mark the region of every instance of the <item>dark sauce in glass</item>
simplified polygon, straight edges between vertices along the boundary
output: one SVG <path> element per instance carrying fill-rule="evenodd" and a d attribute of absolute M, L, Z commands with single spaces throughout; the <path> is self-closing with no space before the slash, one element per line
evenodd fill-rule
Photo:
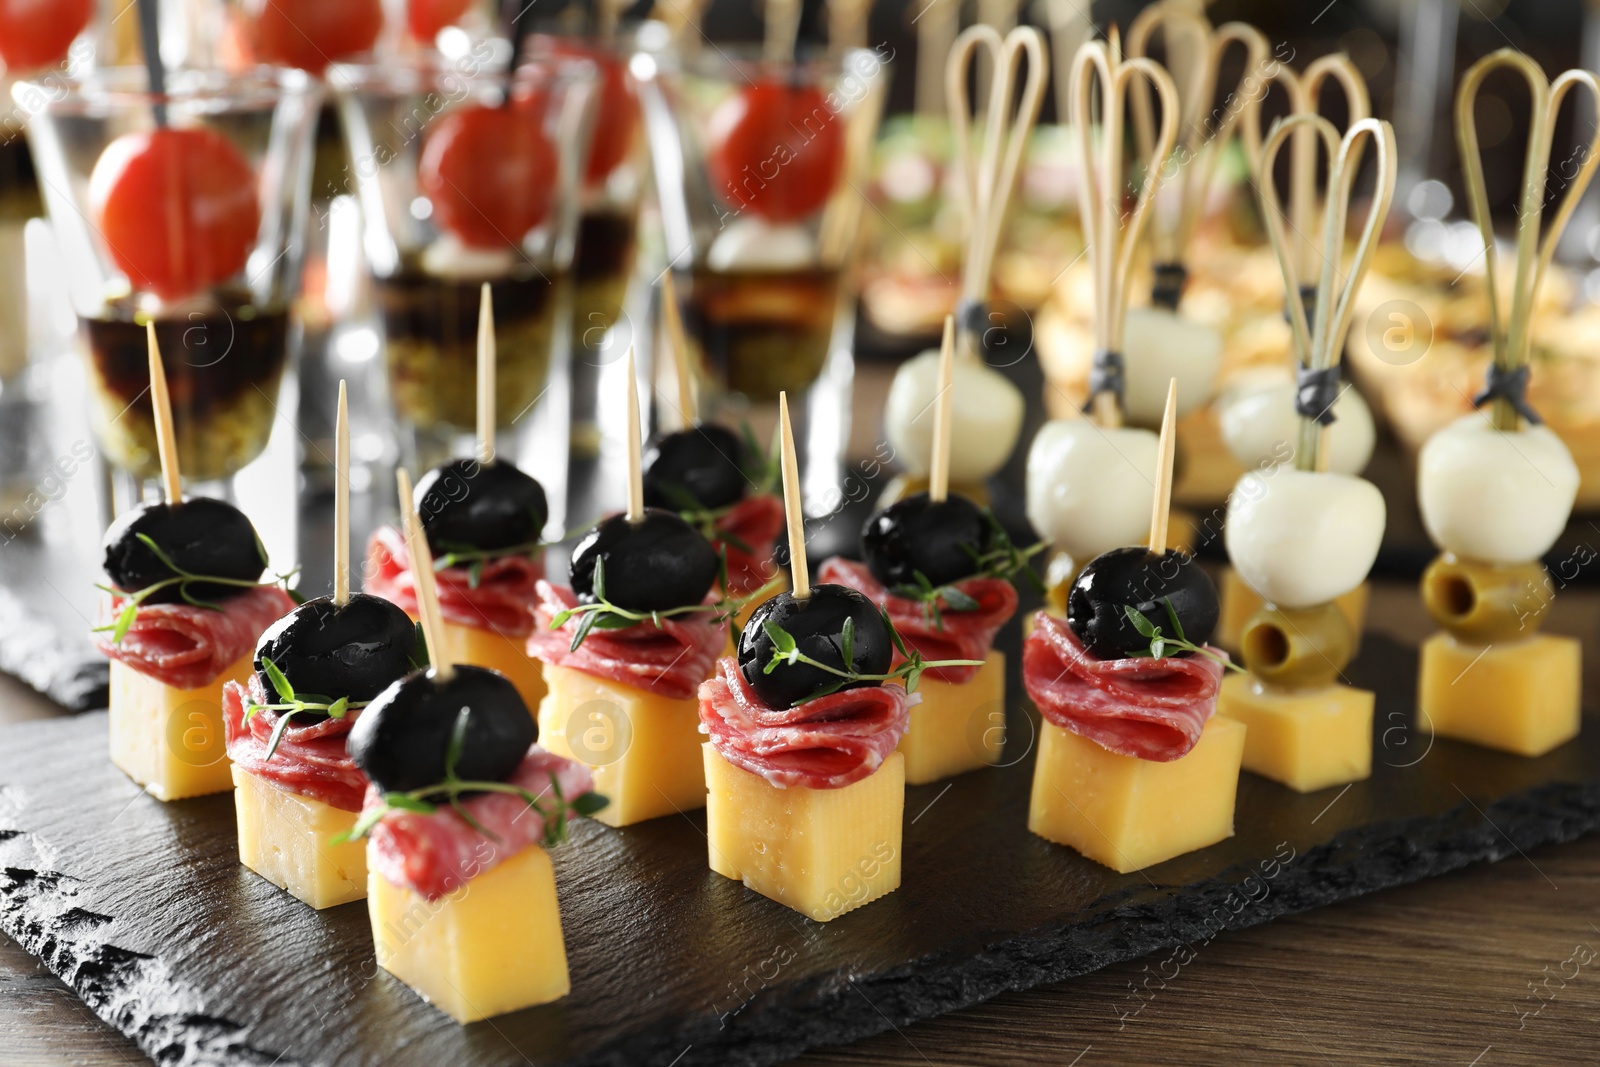
<path fill-rule="evenodd" d="M 702 351 L 707 372 L 725 388 L 759 401 L 775 401 L 780 391 L 798 392 L 815 382 L 828 356 L 837 303 L 840 272 L 836 269 L 816 268 L 788 271 L 715 272 L 697 267 L 688 282 L 679 281 L 685 330 Z"/>
<path fill-rule="evenodd" d="M 43 209 L 28 143 L 20 133 L 11 133 L 9 138 L 0 142 L 0 219 L 23 220 L 43 215 Z"/>

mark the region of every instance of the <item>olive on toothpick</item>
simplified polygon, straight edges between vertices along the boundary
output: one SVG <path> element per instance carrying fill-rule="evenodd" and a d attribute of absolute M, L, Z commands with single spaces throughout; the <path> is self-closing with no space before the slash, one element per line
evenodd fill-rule
<path fill-rule="evenodd" d="M 217 499 L 198 497 L 175 504 L 164 502 L 143 503 L 121 514 L 108 529 L 103 540 L 105 571 L 115 589 L 133 593 L 178 576 L 161 555 L 188 573 L 252 583 L 259 580 L 267 565 L 255 528 L 238 508 Z M 144 603 L 181 602 L 185 591 L 194 599 L 214 600 L 242 593 L 246 586 L 191 581 L 156 590 L 142 599 Z M 156 545 L 160 553 L 141 540 L 141 534 Z"/>
<path fill-rule="evenodd" d="M 890 668 L 894 650 L 893 639 L 878 607 L 863 594 L 843 586 L 827 584 L 812 587 L 804 599 L 785 591 L 759 606 L 742 630 L 737 657 L 744 679 L 769 706 L 787 708 L 824 691 L 882 685 L 882 677 Z M 790 635 L 801 655 L 826 665 L 826 669 L 801 660 L 780 663 L 767 672 L 776 647 L 767 628 L 770 624 Z M 846 658 L 843 637 L 847 621 L 851 627 L 850 656 Z M 865 677 L 840 685 L 841 677 L 832 670 Z"/>
<path fill-rule="evenodd" d="M 904 498 L 869 518 L 862 532 L 862 546 L 867 566 L 878 581 L 891 588 L 916 584 L 919 573 L 935 586 L 945 585 L 974 576 L 980 570 L 977 560 L 992 548 L 994 526 L 982 508 L 958 494 L 936 502 L 925 492 Z"/>
<path fill-rule="evenodd" d="M 432 469 L 415 485 L 414 498 L 429 548 L 436 556 L 463 551 L 491 552 L 538 544 L 548 517 L 548 500 L 542 484 L 513 465 L 500 459 L 481 464 L 477 459 L 457 459 Z"/>
<path fill-rule="evenodd" d="M 681 511 L 694 509 L 710 511 L 726 507 L 744 498 L 751 484 L 745 472 L 750 460 L 747 444 L 733 431 L 715 424 L 701 425 L 663 435 L 652 444 L 643 459 L 644 501 L 646 506 Z"/>
<path fill-rule="evenodd" d="M 580 602 L 591 603 L 598 599 L 595 580 L 597 567 L 602 570 L 604 599 L 617 606 L 635 612 L 663 611 L 701 602 L 714 584 L 720 564 L 718 554 L 701 533 L 674 512 L 648 507 L 636 522 L 623 515 L 614 516 L 597 524 L 575 547 L 571 565 L 570 585 Z"/>
<path fill-rule="evenodd" d="M 397 605 L 379 597 L 356 592 L 341 607 L 332 596 L 308 600 L 269 626 L 258 641 L 253 666 L 266 694 L 276 691 L 264 665 L 268 660 L 282 674 L 300 698 L 325 697 L 329 702 L 344 698 L 354 704 L 373 700 L 382 690 L 412 669 L 416 638 L 415 624 Z M 323 712 L 296 712 L 307 721 L 327 717 Z"/>
<path fill-rule="evenodd" d="M 1131 607 L 1170 637 L 1180 637 L 1193 645 L 1204 645 L 1215 630 L 1219 615 L 1218 596 L 1214 582 L 1190 555 L 1176 548 L 1153 554 L 1147 546 L 1129 546 L 1102 554 L 1087 564 L 1072 585 L 1067 598 L 1067 624 L 1093 657 L 1104 659 L 1118 659 L 1148 653 L 1152 639 L 1137 628 L 1126 610 Z M 1173 648 L 1170 655 L 1189 656 L 1190 650 Z M 1177 618 L 1177 629 L 1173 628 L 1168 609 Z"/>

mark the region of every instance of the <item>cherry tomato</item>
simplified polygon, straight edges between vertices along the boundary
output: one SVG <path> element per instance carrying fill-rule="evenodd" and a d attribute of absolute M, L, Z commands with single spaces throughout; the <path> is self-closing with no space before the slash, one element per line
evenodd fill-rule
<path fill-rule="evenodd" d="M 423 43 L 432 43 L 442 29 L 459 21 L 472 6 L 473 0 L 408 0 L 406 17 L 408 33 L 416 40 Z"/>
<path fill-rule="evenodd" d="M 98 230 L 114 263 L 138 290 L 149 291 L 168 301 L 190 296 L 239 272 L 245 266 L 261 222 L 255 177 L 250 164 L 225 136 L 206 128 L 165 129 L 123 135 L 106 147 L 90 178 L 90 201 Z"/>
<path fill-rule="evenodd" d="M 585 170 L 585 185 L 592 187 L 600 185 L 630 155 L 639 119 L 638 106 L 627 72 L 625 59 L 609 48 L 579 39 L 540 36 L 536 43 L 555 54 L 586 59 L 596 64 L 598 71 L 594 129 Z"/>
<path fill-rule="evenodd" d="M 826 204 L 842 176 L 845 155 L 843 119 L 828 108 L 823 92 L 813 87 L 773 81 L 757 83 L 719 105 L 709 119 L 710 174 L 717 191 L 730 202 L 775 222 L 793 222 L 804 218 Z"/>
<path fill-rule="evenodd" d="M 503 108 L 472 104 L 456 108 L 441 118 L 425 144 L 420 163 L 420 187 L 432 203 L 437 225 L 473 247 L 497 248 L 516 244 L 548 214 L 556 178 L 557 153 L 538 122 L 542 109 L 535 113 L 521 101 L 517 106 Z"/>
<path fill-rule="evenodd" d="M 4 67 L 15 73 L 32 70 L 57 63 L 65 57 L 72 42 L 86 27 L 93 13 L 94 0 L 0 0 L 0 58 Z"/>
<path fill-rule="evenodd" d="M 316 74 L 321 74 L 330 63 L 372 49 L 384 24 L 381 0 L 265 0 L 255 23 L 255 52 L 262 61 L 294 67 Z"/>

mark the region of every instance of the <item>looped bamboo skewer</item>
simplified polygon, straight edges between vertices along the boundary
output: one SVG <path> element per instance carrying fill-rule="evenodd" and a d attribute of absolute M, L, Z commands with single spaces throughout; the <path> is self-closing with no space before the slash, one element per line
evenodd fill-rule
<path fill-rule="evenodd" d="M 981 307 L 988 296 L 992 266 L 1007 208 L 1042 103 L 1048 72 L 1043 36 L 1033 27 L 1017 27 L 1003 38 L 991 27 L 979 23 L 962 32 L 952 48 L 946 66 L 946 94 L 967 225 L 967 242 L 961 278 L 961 298 L 964 305 Z M 981 47 L 987 51 L 993 66 L 980 151 L 974 158 L 967 74 Z M 969 322 L 962 321 L 963 353 L 972 357 L 974 345 Z M 1023 56 L 1027 56 L 1027 76 L 1014 109 L 1012 104 Z"/>
<path fill-rule="evenodd" d="M 1095 336 L 1097 353 L 1120 353 L 1127 298 L 1127 282 L 1148 210 L 1161 182 L 1161 164 L 1171 152 L 1176 139 L 1179 113 L 1177 90 L 1166 71 L 1148 58 L 1123 59 L 1115 26 L 1106 41 L 1085 41 L 1074 58 L 1069 86 L 1074 133 L 1079 142 L 1083 172 L 1078 191 L 1081 224 L 1089 247 L 1095 283 Z M 1124 220 L 1120 212 L 1123 177 L 1123 97 L 1135 77 L 1143 77 L 1155 86 L 1161 106 L 1161 123 L 1151 151 L 1140 160 L 1144 168 L 1144 185 L 1131 213 Z M 1103 391 L 1090 396 L 1090 412 L 1100 425 L 1110 428 L 1122 424 L 1121 398 L 1116 391 Z M 1090 104 L 1097 83 L 1100 95 L 1101 115 L 1100 159 L 1096 159 Z"/>
<path fill-rule="evenodd" d="M 1321 233 L 1322 260 L 1316 284 L 1315 317 L 1308 322 L 1304 301 L 1288 299 L 1287 307 L 1302 371 L 1318 373 L 1326 381 L 1337 371 L 1354 308 L 1354 300 L 1371 262 L 1394 194 L 1397 158 L 1393 129 L 1389 122 L 1368 118 L 1353 124 L 1341 139 L 1332 123 L 1319 115 L 1301 114 L 1276 121 L 1262 151 L 1257 187 L 1263 221 L 1282 271 L 1286 293 L 1300 293 L 1304 282 L 1285 231 L 1283 209 L 1274 184 L 1270 179 L 1271 169 L 1284 142 L 1309 127 L 1324 144 L 1331 162 Z M 1368 140 L 1376 144 L 1377 178 L 1370 205 L 1348 271 L 1340 272 L 1349 205 L 1363 147 Z M 1331 399 L 1314 416 L 1300 409 L 1300 442 L 1295 454 L 1296 467 L 1303 470 L 1321 470 L 1324 432 L 1331 419 Z"/>
<path fill-rule="evenodd" d="M 1600 163 L 1600 124 L 1586 147 L 1583 159 L 1541 241 L 1540 232 L 1555 121 L 1565 95 L 1576 85 L 1586 86 L 1600 108 L 1600 79 L 1586 70 L 1568 70 L 1550 82 L 1537 62 L 1513 49 L 1501 49 L 1475 63 L 1463 77 L 1456 98 L 1455 116 L 1457 137 L 1470 209 L 1483 239 L 1495 371 L 1507 380 L 1528 364 L 1532 303 L 1562 233 Z M 1518 214 L 1516 263 L 1509 309 L 1503 307 L 1497 293 L 1497 257 L 1473 109 L 1480 87 L 1489 74 L 1504 67 L 1516 70 L 1528 84 L 1530 95 L 1530 124 Z M 1492 424 L 1502 431 L 1519 430 L 1524 415 L 1508 396 L 1493 395 Z M 1488 388 L 1474 403 L 1480 404 L 1495 391 Z"/>

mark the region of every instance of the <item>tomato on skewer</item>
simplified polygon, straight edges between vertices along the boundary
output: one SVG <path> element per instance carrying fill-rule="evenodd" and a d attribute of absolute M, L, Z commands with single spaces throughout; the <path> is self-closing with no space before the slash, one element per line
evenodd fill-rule
<path fill-rule="evenodd" d="M 798 222 L 822 207 L 833 193 L 843 174 L 845 152 L 843 120 L 828 107 L 825 96 L 817 87 L 762 80 L 718 105 L 709 121 L 710 156 L 709 169 L 714 186 L 725 199 L 774 223 Z"/>
<path fill-rule="evenodd" d="M 322 73 L 330 63 L 372 49 L 383 26 L 382 0 L 264 0 L 254 23 L 254 53 L 261 61 L 294 67 L 316 74 Z"/>
<path fill-rule="evenodd" d="M 152 292 L 169 301 L 191 296 L 238 273 L 245 265 L 255 241 L 261 216 L 252 166 L 227 138 L 211 129 L 203 128 L 167 128 L 123 135 L 107 146 L 90 178 L 90 201 L 95 223 L 113 262 L 129 279 L 135 289 Z"/>
<path fill-rule="evenodd" d="M 598 186 L 626 160 L 633 146 L 639 121 L 638 104 L 628 77 L 625 58 L 606 46 L 581 39 L 540 35 L 534 39 L 536 48 L 543 48 L 556 55 L 582 58 L 597 66 L 595 120 L 583 182 L 590 187 Z"/>
<path fill-rule="evenodd" d="M 490 249 L 516 245 L 548 215 L 556 178 L 557 152 L 539 124 L 544 110 L 542 97 L 527 97 L 502 108 L 471 103 L 454 109 L 440 119 L 422 151 L 419 178 L 421 189 L 431 202 L 438 226 L 471 246 Z"/>
<path fill-rule="evenodd" d="M 65 57 L 72 42 L 86 27 L 93 13 L 93 0 L 0 0 L 0 65 L 14 73 L 30 71 L 57 63 Z"/>
<path fill-rule="evenodd" d="M 408 0 L 406 15 L 408 33 L 418 42 L 432 43 L 441 30 L 458 22 L 472 6 L 472 0 Z"/>

